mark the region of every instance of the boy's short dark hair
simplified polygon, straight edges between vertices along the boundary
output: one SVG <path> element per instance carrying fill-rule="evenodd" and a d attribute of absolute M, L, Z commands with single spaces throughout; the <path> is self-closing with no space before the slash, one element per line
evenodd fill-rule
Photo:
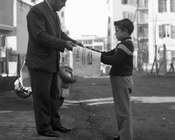
<path fill-rule="evenodd" d="M 128 33 L 131 35 L 134 29 L 134 26 L 132 21 L 127 18 L 123 18 L 125 19 L 119 20 L 114 22 L 114 26 L 116 26 L 123 31 L 123 30 L 127 29 Z"/>

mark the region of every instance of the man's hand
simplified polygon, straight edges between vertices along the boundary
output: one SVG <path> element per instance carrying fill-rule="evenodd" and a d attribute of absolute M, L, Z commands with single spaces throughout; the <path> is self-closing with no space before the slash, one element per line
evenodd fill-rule
<path fill-rule="evenodd" d="M 80 42 L 77 42 L 76 40 L 76 45 L 83 47 L 85 46 Z"/>
<path fill-rule="evenodd" d="M 66 41 L 66 49 L 67 49 L 72 51 L 73 47 L 76 47 L 76 43 L 75 45 L 72 41 Z"/>

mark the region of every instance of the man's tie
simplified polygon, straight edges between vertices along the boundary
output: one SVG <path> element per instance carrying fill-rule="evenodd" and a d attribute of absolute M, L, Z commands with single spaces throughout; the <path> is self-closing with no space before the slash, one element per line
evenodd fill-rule
<path fill-rule="evenodd" d="M 57 14 L 57 12 L 52 12 L 54 13 L 54 17 L 56 22 L 60 27 L 61 25 L 60 24 L 60 20 Z"/>
<path fill-rule="evenodd" d="M 56 27 L 57 27 L 59 31 L 61 31 L 61 26 L 59 16 L 58 16 L 56 11 L 54 12 L 53 12 L 55 23 L 56 23 Z M 60 34 L 58 35 L 60 38 Z M 58 32 L 60 33 L 62 32 Z"/>

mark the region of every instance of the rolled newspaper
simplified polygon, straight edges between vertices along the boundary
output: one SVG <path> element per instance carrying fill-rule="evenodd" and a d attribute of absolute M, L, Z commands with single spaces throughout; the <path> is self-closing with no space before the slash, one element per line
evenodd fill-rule
<path fill-rule="evenodd" d="M 100 59 L 101 55 L 100 51 L 85 47 L 84 48 L 82 47 L 76 46 L 78 47 L 73 48 L 73 65 L 74 75 L 81 76 L 79 77 L 90 76 L 100 76 L 101 74 L 100 68 L 101 64 L 101 63 Z"/>

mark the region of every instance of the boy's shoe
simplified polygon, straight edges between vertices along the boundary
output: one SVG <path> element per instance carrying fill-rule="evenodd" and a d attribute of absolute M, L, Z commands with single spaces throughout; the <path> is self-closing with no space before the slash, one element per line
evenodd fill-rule
<path fill-rule="evenodd" d="M 112 139 L 115 140 L 120 140 L 120 137 L 118 136 L 116 136 Z"/>

